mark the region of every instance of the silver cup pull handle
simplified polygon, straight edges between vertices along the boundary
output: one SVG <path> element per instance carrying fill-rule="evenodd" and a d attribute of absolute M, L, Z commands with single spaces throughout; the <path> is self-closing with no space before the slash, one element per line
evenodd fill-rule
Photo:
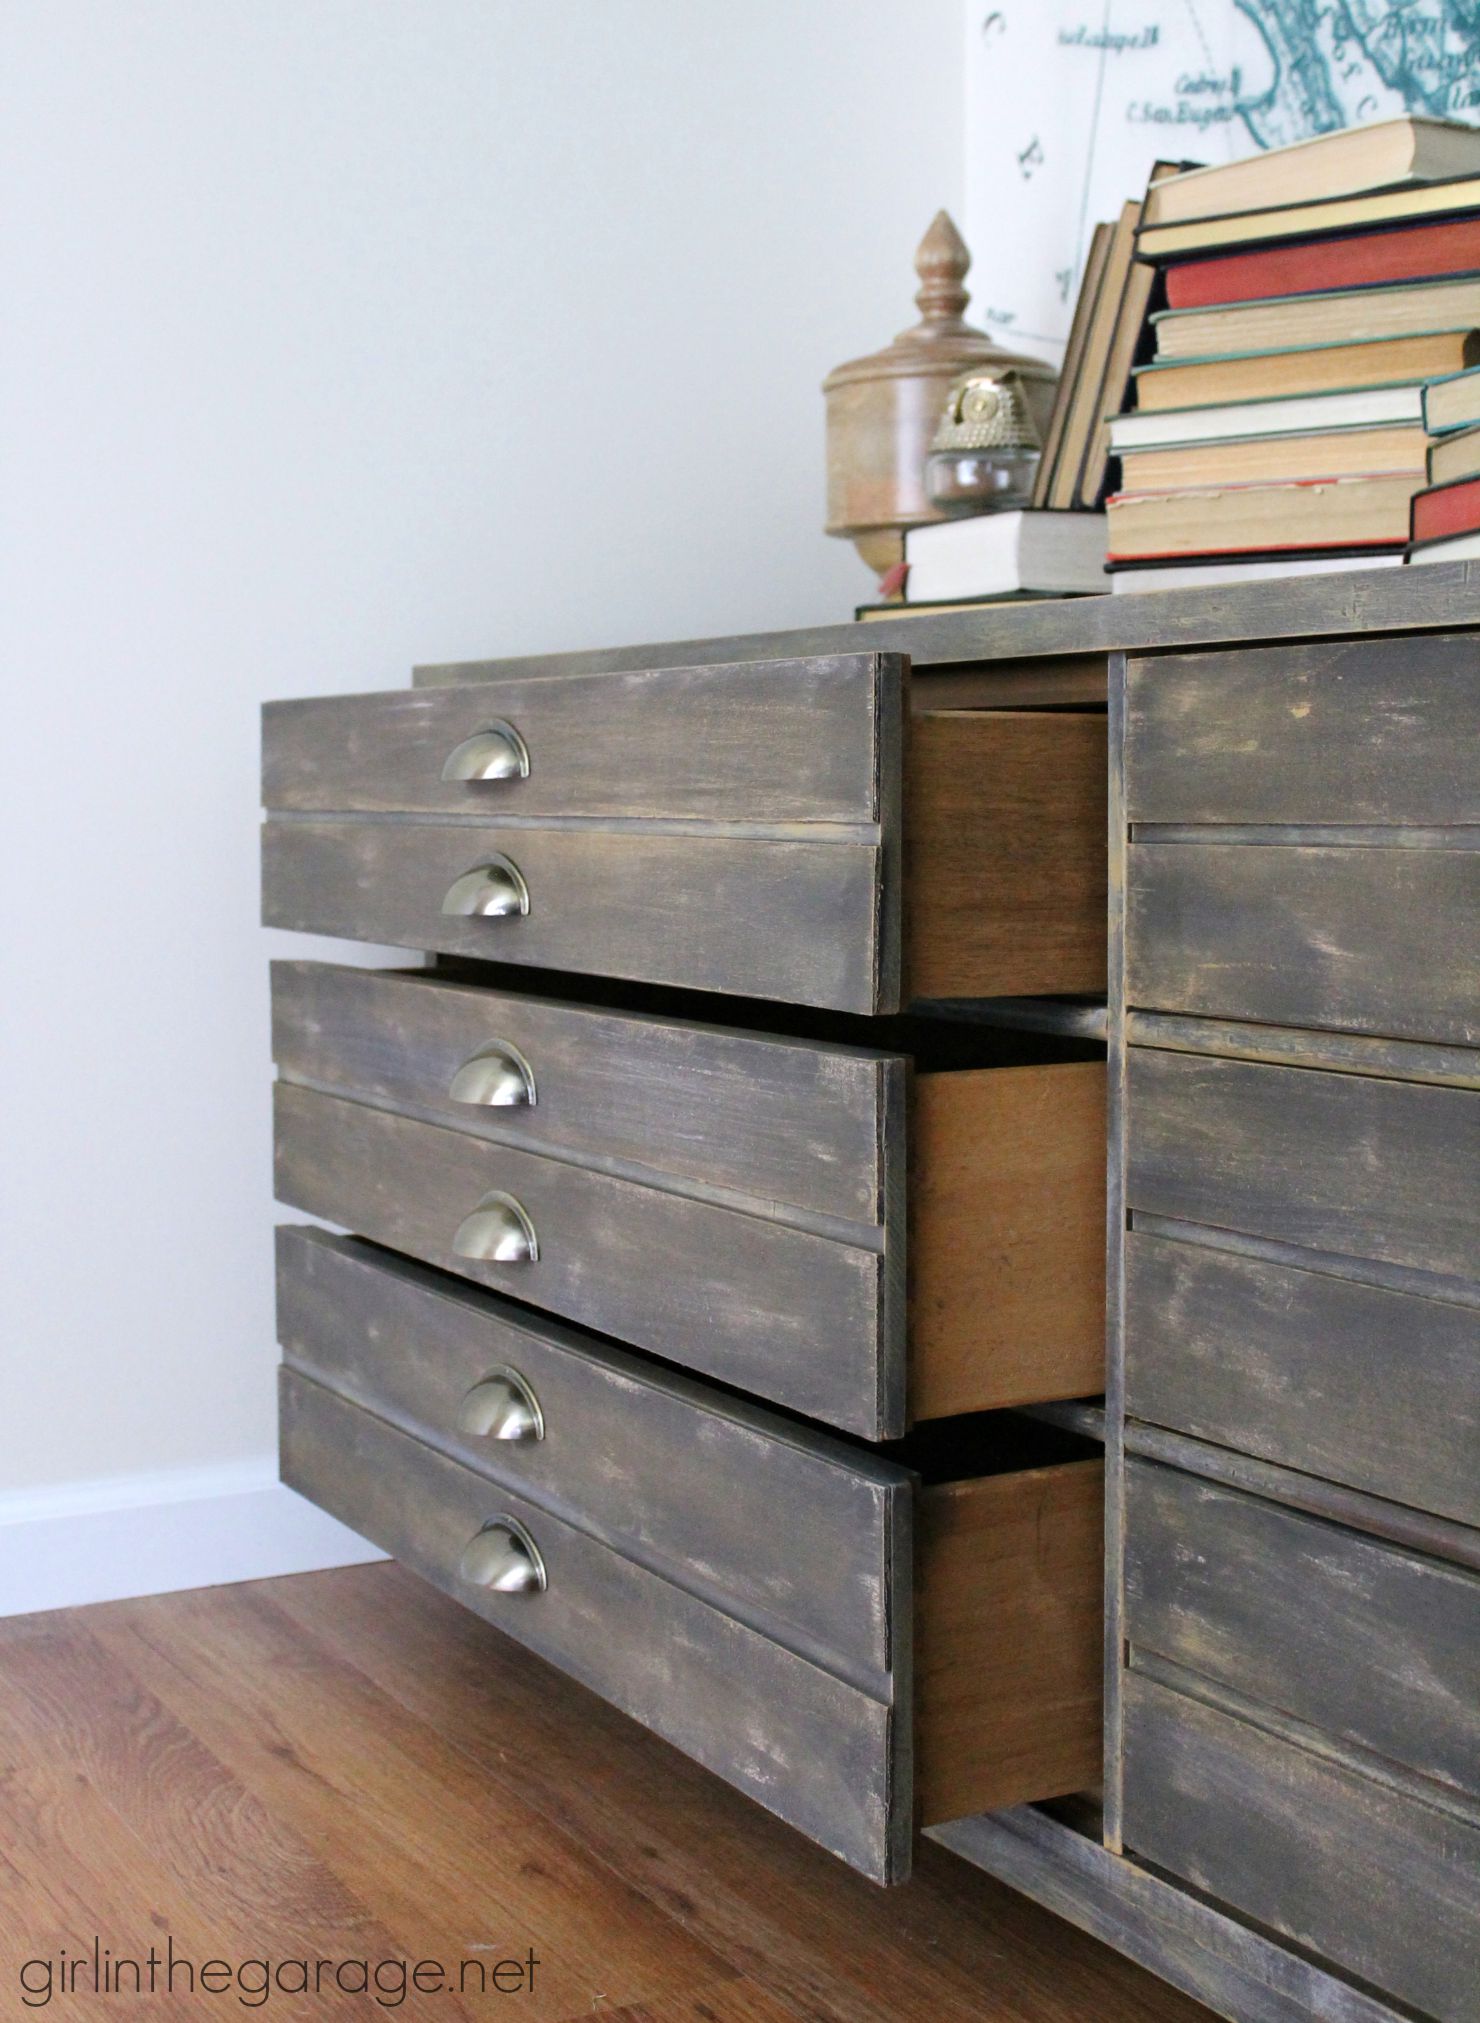
<path fill-rule="evenodd" d="M 528 777 L 530 772 L 530 753 L 518 731 L 507 720 L 497 719 L 458 743 L 448 755 L 442 767 L 441 778 L 444 782 L 485 782 Z"/>
<path fill-rule="evenodd" d="M 527 1381 L 518 1372 L 506 1367 L 491 1372 L 468 1391 L 457 1412 L 456 1425 L 459 1431 L 477 1437 L 503 1441 L 538 1441 L 544 1437 L 544 1420 L 539 1402 Z"/>
<path fill-rule="evenodd" d="M 539 1254 L 538 1242 L 532 1222 L 520 1203 L 508 1193 L 491 1192 L 463 1219 L 454 1235 L 451 1247 L 454 1255 L 471 1261 L 512 1264 L 536 1262 Z"/>
<path fill-rule="evenodd" d="M 509 858 L 497 855 L 471 868 L 455 880 L 444 896 L 441 908 L 443 915 L 463 916 L 504 917 L 528 914 L 530 909 L 529 889 L 522 875 Z"/>
<path fill-rule="evenodd" d="M 505 1594 L 529 1594 L 543 1592 L 548 1584 L 544 1562 L 530 1534 L 512 1518 L 506 1516 L 486 1523 L 464 1548 L 457 1567 L 460 1579 L 472 1586 Z"/>
<path fill-rule="evenodd" d="M 528 1062 L 517 1049 L 502 1041 L 490 1041 L 467 1058 L 452 1077 L 448 1092 L 451 1100 L 464 1104 L 491 1107 L 509 1107 L 535 1104 L 536 1091 L 533 1073 Z"/>

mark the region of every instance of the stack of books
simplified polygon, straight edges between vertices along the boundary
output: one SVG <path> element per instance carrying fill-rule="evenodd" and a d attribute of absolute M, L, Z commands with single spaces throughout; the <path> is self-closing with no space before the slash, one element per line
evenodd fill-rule
<path fill-rule="evenodd" d="M 1117 590 L 1403 561 L 1411 538 L 1426 555 L 1480 533 L 1480 444 L 1447 456 L 1451 433 L 1480 422 L 1480 132 L 1449 122 L 1404 118 L 1335 133 L 1222 167 L 1192 170 L 1152 181 L 1135 238 L 1136 256 L 1151 276 L 1152 313 L 1144 320 L 1128 395 L 1107 428 L 1120 486 L 1107 500 L 1109 562 Z"/>

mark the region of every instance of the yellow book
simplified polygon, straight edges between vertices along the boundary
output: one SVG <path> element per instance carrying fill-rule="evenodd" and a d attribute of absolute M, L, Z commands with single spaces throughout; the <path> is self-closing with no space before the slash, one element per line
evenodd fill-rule
<path fill-rule="evenodd" d="M 1185 223 L 1143 227 L 1137 238 L 1137 252 L 1143 258 L 1159 260 L 1184 257 L 1221 249 L 1337 232 L 1356 232 L 1372 226 L 1402 223 L 1480 209 L 1480 177 L 1474 177 L 1321 202 L 1292 205 Z"/>
<path fill-rule="evenodd" d="M 1410 384 L 1455 374 L 1480 361 L 1480 331 L 1462 330 L 1414 334 L 1352 344 L 1338 344 L 1283 351 L 1257 352 L 1197 362 L 1147 365 L 1136 374 L 1136 406 L 1139 411 L 1162 411 L 1236 402 L 1337 392 L 1367 387 Z"/>

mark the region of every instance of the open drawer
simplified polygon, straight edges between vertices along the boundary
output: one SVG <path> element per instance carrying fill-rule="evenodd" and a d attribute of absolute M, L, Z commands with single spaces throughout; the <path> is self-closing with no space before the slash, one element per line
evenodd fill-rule
<path fill-rule="evenodd" d="M 895 1052 L 541 998 L 418 974 L 296 963 L 274 965 L 277 1196 L 288 1205 L 831 1425 L 874 1439 L 897 1437 L 914 1421 L 1094 1394 L 1103 1384 L 1104 1064 L 1092 1044 L 902 1019 L 882 1032 L 912 1051 Z"/>
<path fill-rule="evenodd" d="M 479 682 L 468 686 L 271 702 L 263 722 L 263 893 L 266 924 L 401 947 L 874 1014 L 920 999 L 1103 990 L 1106 971 L 1106 723 L 1096 712 L 936 711 L 906 721 L 907 662 L 895 655 L 856 653 L 771 662 Z"/>
<path fill-rule="evenodd" d="M 279 1235 L 282 1474 L 287 1483 L 877 1881 L 905 1876 L 913 1828 L 1086 1787 L 1099 1776 L 1103 1465 L 1069 1437 L 1011 1414 L 931 1432 L 889 1459 L 789 1421 L 350 1239 L 294 1228 Z"/>

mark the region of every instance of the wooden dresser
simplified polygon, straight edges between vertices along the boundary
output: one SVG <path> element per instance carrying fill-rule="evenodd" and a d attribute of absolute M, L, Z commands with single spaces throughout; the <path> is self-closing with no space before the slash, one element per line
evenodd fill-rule
<path fill-rule="evenodd" d="M 1461 565 L 421 670 L 408 691 L 269 704 L 264 723 L 264 911 L 268 924 L 420 951 L 419 966 L 274 965 L 278 1197 L 350 1236 L 299 1224 L 278 1232 L 284 1479 L 877 1881 L 906 1875 L 917 1828 L 1050 1904 L 1242 2023 L 1480 2015 L 1480 599 Z"/>

